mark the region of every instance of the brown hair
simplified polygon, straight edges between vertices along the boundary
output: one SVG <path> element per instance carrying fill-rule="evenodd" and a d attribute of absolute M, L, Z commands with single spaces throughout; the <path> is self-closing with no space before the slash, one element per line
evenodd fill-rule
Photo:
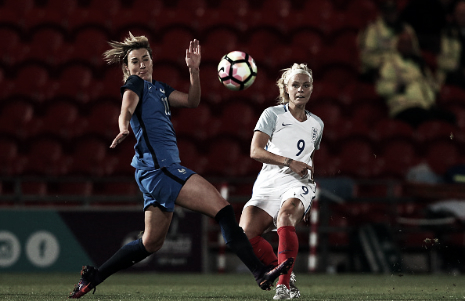
<path fill-rule="evenodd" d="M 144 36 L 135 36 L 129 31 L 129 37 L 125 38 L 123 42 L 113 41 L 108 42 L 111 48 L 103 53 L 104 58 L 108 64 L 121 64 L 123 73 L 123 82 L 125 82 L 129 76 L 129 72 L 125 68 L 128 64 L 128 60 L 127 56 L 131 50 L 145 48 L 149 53 L 151 59 L 152 57 L 152 50 L 149 43 L 148 38 Z"/>

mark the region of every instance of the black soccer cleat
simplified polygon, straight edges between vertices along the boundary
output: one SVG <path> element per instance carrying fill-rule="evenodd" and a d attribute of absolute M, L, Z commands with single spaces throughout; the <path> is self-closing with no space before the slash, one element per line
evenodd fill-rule
<path fill-rule="evenodd" d="M 96 286 L 94 278 L 98 269 L 92 266 L 83 266 L 81 272 L 81 278 L 79 282 L 75 286 L 73 290 L 68 297 L 69 298 L 73 299 L 77 299 L 81 297 L 93 289 L 95 294 Z"/>
<path fill-rule="evenodd" d="M 257 278 L 257 282 L 261 289 L 264 290 L 270 290 L 273 285 L 274 281 L 281 275 L 286 274 L 292 266 L 294 262 L 294 258 L 292 257 L 275 267 L 272 267 L 260 277 Z"/>

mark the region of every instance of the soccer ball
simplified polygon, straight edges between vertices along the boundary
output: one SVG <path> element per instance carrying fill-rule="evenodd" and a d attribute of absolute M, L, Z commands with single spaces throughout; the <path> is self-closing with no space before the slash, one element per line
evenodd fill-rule
<path fill-rule="evenodd" d="M 220 81 L 224 85 L 229 89 L 235 91 L 244 90 L 251 86 L 255 80 L 257 73 L 257 67 L 252 57 L 248 54 L 244 52 L 240 51 L 233 51 L 223 56 L 221 60 L 218 65 L 218 77 Z"/>

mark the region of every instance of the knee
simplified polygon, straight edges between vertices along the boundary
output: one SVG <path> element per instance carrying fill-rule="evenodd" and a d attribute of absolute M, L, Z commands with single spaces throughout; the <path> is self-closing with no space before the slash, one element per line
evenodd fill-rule
<path fill-rule="evenodd" d="M 293 217 L 293 213 L 287 210 L 280 210 L 277 217 L 277 226 L 278 228 L 284 226 L 295 226 L 295 218 Z"/>
<path fill-rule="evenodd" d="M 148 236 L 143 238 L 143 244 L 148 253 L 154 253 L 158 251 L 163 245 L 164 241 L 164 237 L 162 238 L 153 238 Z"/>

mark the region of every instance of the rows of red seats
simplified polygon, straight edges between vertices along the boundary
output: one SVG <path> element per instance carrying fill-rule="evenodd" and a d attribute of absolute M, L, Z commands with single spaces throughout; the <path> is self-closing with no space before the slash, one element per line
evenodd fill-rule
<path fill-rule="evenodd" d="M 380 141 L 371 140 L 366 136 L 348 136 L 333 145 L 328 139 L 323 139 L 320 150 L 317 151 L 315 156 L 316 176 L 336 176 L 343 175 L 359 178 L 389 178 L 402 179 L 410 168 L 426 161 L 437 174 L 444 174 L 449 167 L 465 162 L 460 150 L 465 144 L 462 137 L 446 124 L 439 122 L 430 122 L 424 124 L 415 131 L 411 131 L 412 136 L 401 136 L 396 132 Z M 112 138 L 88 132 L 65 141 L 57 135 L 47 134 L 38 135 L 24 141 L 20 141 L 14 137 L 3 135 L 0 144 L 1 153 L 0 158 L 1 174 L 6 175 L 85 175 L 92 176 L 115 175 L 132 175 L 133 170 L 129 163 L 134 153 L 133 146 L 133 136 L 116 149 L 109 149 Z M 248 158 L 248 143 L 238 137 L 222 133 L 209 139 L 203 140 L 195 140 L 192 135 L 179 135 L 178 140 L 181 158 L 185 165 L 205 175 L 252 176 L 259 171 L 261 165 Z M 384 119 L 377 123 L 374 132 L 379 135 L 383 135 L 386 128 L 400 126 L 390 119 Z M 250 128 L 245 134 L 252 132 Z M 112 134 L 116 134 L 116 128 Z"/>
<path fill-rule="evenodd" d="M 181 156 L 186 165 L 201 173 L 212 175 L 244 176 L 256 174 L 261 166 L 248 158 L 248 149 L 254 126 L 262 109 L 273 104 L 278 92 L 275 83 L 280 70 L 294 62 L 307 62 L 314 71 L 315 87 L 308 109 L 323 119 L 325 128 L 321 150 L 316 153 L 317 166 L 316 174 L 322 176 L 347 175 L 358 177 L 403 177 L 409 168 L 426 159 L 437 172 L 464 160 L 456 151 L 465 144 L 462 133 L 465 126 L 464 90 L 445 86 L 441 92 L 439 104 L 451 109 L 458 117 L 458 130 L 439 123 L 430 123 L 415 131 L 403 124 L 389 120 L 384 102 L 377 96 L 373 85 L 358 81 L 358 51 L 355 40 L 358 31 L 377 15 L 373 0 L 263 1 L 208 1 L 200 0 L 156 1 L 123 0 L 119 1 L 37 0 L 4 0 L 0 6 L 0 39 L 10 42 L 0 45 L 1 118 L 0 123 L 3 174 L 100 175 L 133 174 L 129 162 L 133 152 L 131 140 L 115 150 L 109 150 L 108 146 L 117 131 L 120 98 L 119 91 L 122 81 L 120 68 L 106 66 L 101 56 L 111 39 L 120 40 L 130 30 L 135 34 L 145 34 L 151 39 L 155 58 L 154 77 L 180 90 L 188 90 L 188 76 L 183 55 L 189 40 L 200 38 L 202 45 L 202 80 L 203 102 L 197 110 L 173 110 L 172 120 L 179 137 Z M 259 69 L 257 80 L 247 91 L 232 92 L 224 88 L 217 78 L 217 62 L 224 53 L 238 49 L 247 51 L 256 59 Z M 448 154 L 446 160 L 438 160 L 444 157 L 441 152 Z"/>
<path fill-rule="evenodd" d="M 19 1 L 5 0 L 1 10 L 1 15 L 4 23 L 10 23 L 22 30 L 27 31 L 45 24 L 52 24 L 71 33 L 78 28 L 92 24 L 100 25 L 113 33 L 117 33 L 122 29 L 136 25 L 154 32 L 176 25 L 184 25 L 197 31 L 201 31 L 221 25 L 230 26 L 241 32 L 257 27 L 266 26 L 275 27 L 283 32 L 287 32 L 305 26 L 313 26 L 326 33 L 349 26 L 360 28 L 375 17 L 377 12 L 375 1 L 369 0 L 358 0 L 354 1 L 340 0 L 320 0 L 316 1 L 286 0 L 249 1 L 245 0 L 231 1 L 185 0 L 169 1 L 157 0 L 148 2 L 139 0 L 101 1 L 61 0 L 23 0 Z"/>

